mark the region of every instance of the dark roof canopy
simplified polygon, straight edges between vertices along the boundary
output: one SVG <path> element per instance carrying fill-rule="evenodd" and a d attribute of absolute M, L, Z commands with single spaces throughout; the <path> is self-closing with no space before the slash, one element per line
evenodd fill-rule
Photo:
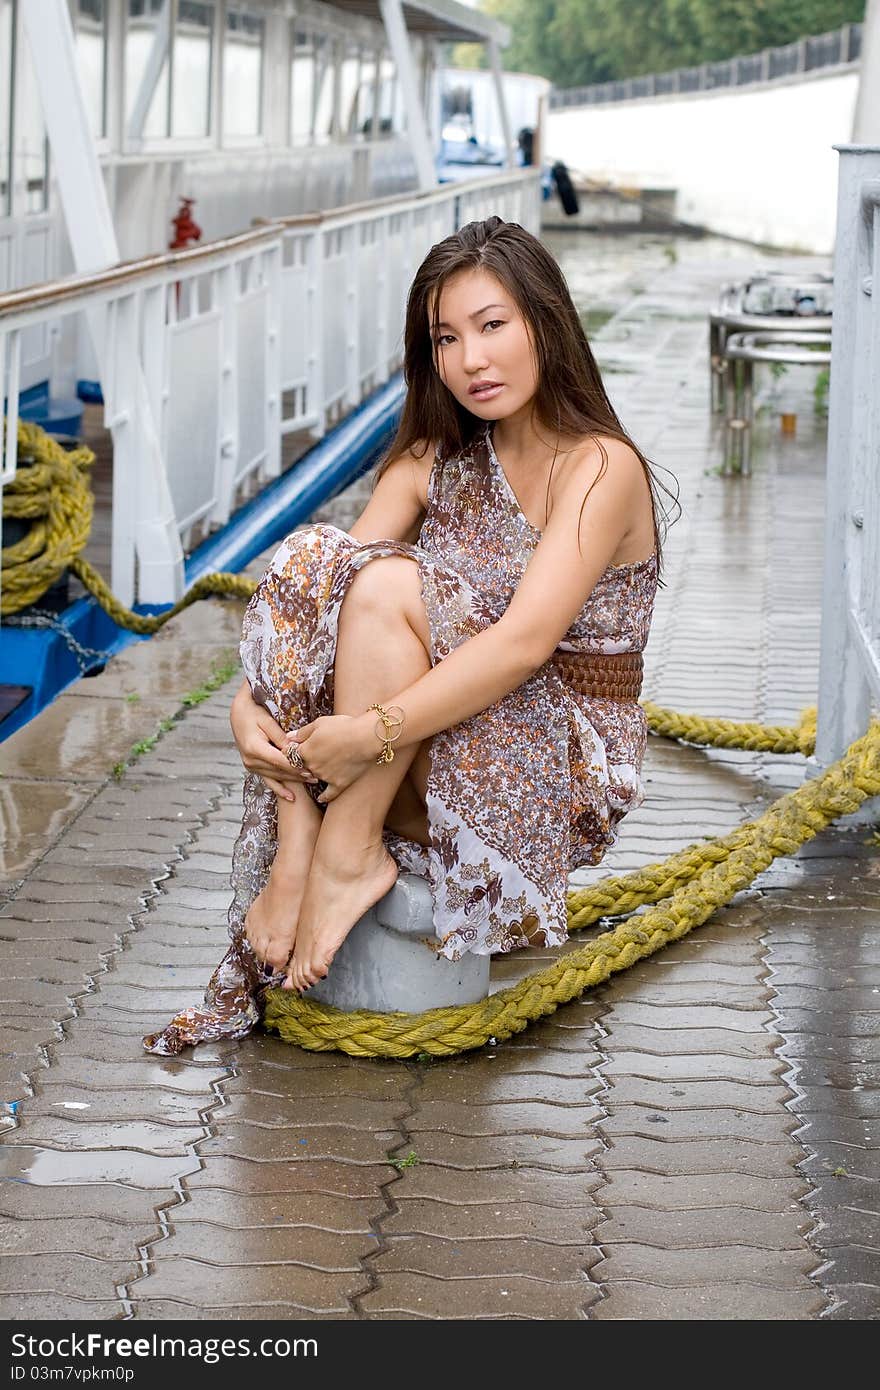
<path fill-rule="evenodd" d="M 492 17 L 453 0 L 404 0 L 403 11 L 407 27 L 411 34 L 455 42 L 481 42 L 493 37 L 504 48 L 511 38 L 509 26 Z M 381 22 L 380 0 L 329 0 L 335 9 L 351 12 Z"/>

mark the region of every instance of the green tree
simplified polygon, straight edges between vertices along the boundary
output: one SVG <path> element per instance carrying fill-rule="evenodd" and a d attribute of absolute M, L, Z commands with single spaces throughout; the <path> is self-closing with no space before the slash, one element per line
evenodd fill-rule
<path fill-rule="evenodd" d="M 482 0 L 481 9 L 502 19 L 512 30 L 512 42 L 503 54 L 506 69 L 544 75 L 559 87 L 582 85 L 723 59 L 834 29 L 845 23 L 863 19 L 866 0 Z M 479 45 L 458 45 L 462 66 L 473 66 Z M 479 64 L 485 67 L 485 55 L 480 53 Z"/>

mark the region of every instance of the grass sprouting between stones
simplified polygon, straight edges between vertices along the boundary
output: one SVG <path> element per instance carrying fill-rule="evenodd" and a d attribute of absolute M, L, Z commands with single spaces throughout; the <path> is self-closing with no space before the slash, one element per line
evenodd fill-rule
<path fill-rule="evenodd" d="M 113 766 L 112 775 L 115 780 L 121 779 L 127 769 L 140 757 L 154 748 L 163 734 L 171 730 L 186 710 L 197 706 L 206 700 L 238 672 L 240 668 L 239 660 L 230 651 L 216 660 L 210 673 L 201 685 L 183 694 L 180 698 L 181 708 L 173 715 L 159 721 L 155 731 L 132 745 L 128 755 Z M 127 702 L 136 703 L 141 697 L 136 691 L 125 697 Z"/>

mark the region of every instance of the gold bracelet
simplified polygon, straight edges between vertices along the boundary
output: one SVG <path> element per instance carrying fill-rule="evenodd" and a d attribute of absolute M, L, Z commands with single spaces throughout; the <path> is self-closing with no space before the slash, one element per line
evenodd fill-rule
<path fill-rule="evenodd" d="M 379 716 L 376 728 L 376 735 L 382 743 L 382 751 L 377 760 L 378 765 L 390 763 L 395 758 L 394 750 L 391 745 L 400 737 L 405 720 L 405 713 L 400 706 L 391 706 L 391 710 L 398 709 L 401 717 L 397 718 L 379 704 L 372 704 L 368 708 L 377 712 Z M 381 720 L 382 732 L 379 731 L 379 724 Z M 391 732 L 396 726 L 396 733 Z"/>

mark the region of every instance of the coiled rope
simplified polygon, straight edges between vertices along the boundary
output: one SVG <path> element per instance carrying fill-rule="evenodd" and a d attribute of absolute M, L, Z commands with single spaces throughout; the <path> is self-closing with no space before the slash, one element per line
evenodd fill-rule
<path fill-rule="evenodd" d="M 880 794 L 880 720 L 835 764 L 726 836 L 694 844 L 663 861 L 567 895 L 568 927 L 572 934 L 607 916 L 629 919 L 512 987 L 470 1005 L 444 1007 L 417 1014 L 340 1011 L 279 989 L 269 992 L 263 1023 L 287 1041 L 315 1051 L 339 1050 L 355 1056 L 409 1057 L 422 1053 L 446 1057 L 509 1037 L 596 985 L 700 925 L 781 855 L 790 855 L 835 820 L 858 809 L 865 799 Z M 67 452 L 37 425 L 18 421 L 18 447 L 23 466 L 4 490 L 5 515 L 32 520 L 29 535 L 2 550 L 2 616 L 13 614 L 33 603 L 69 568 L 117 624 L 145 636 L 153 633 L 191 604 L 210 594 L 250 598 L 256 582 L 227 572 L 203 576 L 174 606 L 155 616 L 138 615 L 118 602 L 100 575 L 80 555 L 89 535 L 94 501 L 86 478 L 95 456 L 86 447 Z M 807 709 L 793 728 L 675 713 L 645 700 L 643 706 L 653 733 L 698 745 L 809 755 L 815 746 L 816 709 Z"/>
<path fill-rule="evenodd" d="M 31 520 L 31 528 L 23 538 L 1 550 L 2 576 L 0 583 L 0 616 L 8 617 L 35 603 L 68 569 L 77 577 L 117 625 L 142 635 L 151 635 L 194 602 L 210 595 L 250 598 L 256 586 L 254 581 L 239 575 L 215 572 L 201 577 L 176 604 L 156 616 L 137 614 L 119 602 L 99 573 L 80 556 L 90 533 L 94 502 L 87 475 L 96 458 L 86 446 L 68 451 L 35 423 L 18 420 L 18 455 L 21 466 L 3 489 L 3 513 L 8 517 Z"/>
<path fill-rule="evenodd" d="M 878 719 L 841 759 L 818 776 L 776 801 L 759 817 L 714 840 L 690 846 L 666 860 L 568 895 L 569 931 L 580 930 L 603 917 L 628 915 L 646 904 L 655 904 L 512 987 L 469 1005 L 441 1007 L 416 1014 L 358 1011 L 345 1013 L 281 989 L 269 991 L 263 1023 L 287 1041 L 314 1051 L 339 1050 L 355 1056 L 408 1057 L 423 1053 L 445 1057 L 508 1038 L 584 992 L 690 932 L 743 889 L 777 857 L 791 854 L 838 818 L 856 810 L 866 798 L 880 794 L 880 723 Z M 695 742 L 698 729 L 722 723 L 718 736 L 704 740 L 732 747 L 734 721 L 705 721 L 663 710 L 663 733 Z M 799 727 L 784 731 L 772 728 L 768 742 L 786 742 L 785 752 L 804 751 L 812 746 L 805 730 L 816 713 L 807 710 Z M 745 724 L 748 747 L 755 746 L 755 725 Z"/>

